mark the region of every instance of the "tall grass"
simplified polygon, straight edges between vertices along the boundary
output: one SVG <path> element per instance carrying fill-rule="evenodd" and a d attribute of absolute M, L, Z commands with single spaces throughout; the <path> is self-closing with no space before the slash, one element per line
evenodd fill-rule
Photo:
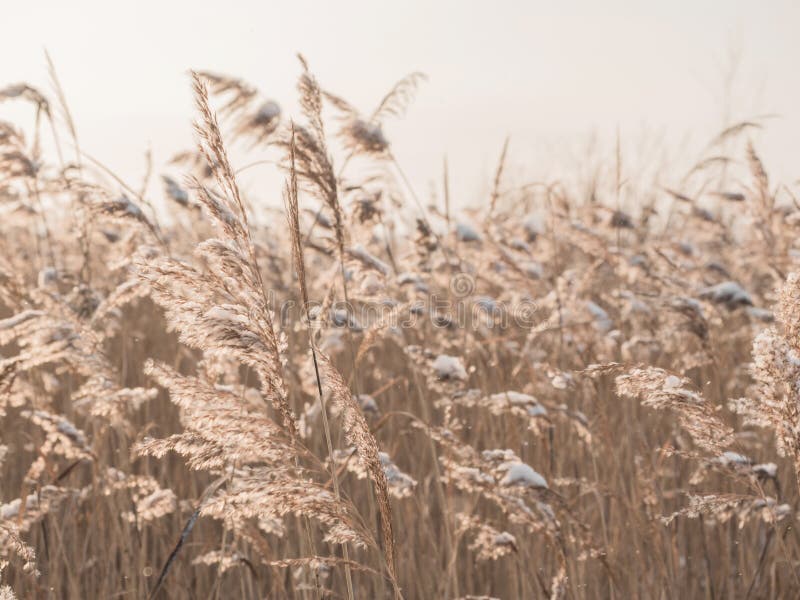
<path fill-rule="evenodd" d="M 800 507 L 800 280 L 796 242 L 800 208 L 791 187 L 772 183 L 750 136 L 757 123 L 730 124 L 687 173 L 665 173 L 647 189 L 628 187 L 621 147 L 585 181 L 514 182 L 507 173 L 514 143 L 505 142 L 484 205 L 459 212 L 449 196 L 446 161 L 443 200 L 420 198 L 395 155 L 383 125 L 402 114 L 424 76 L 405 77 L 369 112 L 324 89 L 302 57 L 298 88 L 302 114 L 290 117 L 248 82 L 209 72 L 192 72 L 198 145 L 164 166 L 162 197 L 151 197 L 149 175 L 137 190 L 82 153 L 64 96 L 56 81 L 56 103 L 24 83 L 0 89 L 0 101 L 29 103 L 35 120 L 29 132 L 0 121 L 0 598 L 788 598 L 800 594 L 800 542 L 795 525 Z M 240 185 L 231 148 L 284 175 L 284 215 L 248 196 Z M 42 153 L 52 137 L 57 157 Z"/>

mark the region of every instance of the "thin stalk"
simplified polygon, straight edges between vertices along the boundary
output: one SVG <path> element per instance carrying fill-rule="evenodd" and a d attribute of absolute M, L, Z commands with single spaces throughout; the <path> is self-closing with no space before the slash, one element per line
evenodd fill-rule
<path fill-rule="evenodd" d="M 311 350 L 320 407 L 322 415 L 323 426 L 335 496 L 338 503 L 341 499 L 340 486 L 335 462 L 329 421 L 322 386 L 316 348 L 311 329 L 311 321 L 310 307 L 305 274 L 305 269 L 302 243 L 300 238 L 299 219 L 299 209 L 297 179 L 295 165 L 295 152 L 294 129 L 292 127 L 292 136 L 290 148 L 291 168 L 290 182 L 286 189 L 287 203 L 287 211 L 289 219 L 289 228 L 292 236 L 293 254 L 300 293 L 306 320 L 309 327 L 308 334 L 308 342 Z M 343 556 L 345 560 L 344 569 L 349 600 L 354 600 L 354 596 L 351 571 L 349 564 L 349 551 L 346 544 L 342 544 Z"/>

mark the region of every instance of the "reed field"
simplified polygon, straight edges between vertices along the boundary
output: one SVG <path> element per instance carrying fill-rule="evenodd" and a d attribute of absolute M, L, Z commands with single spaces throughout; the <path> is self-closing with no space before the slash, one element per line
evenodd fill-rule
<path fill-rule="evenodd" d="M 251 83 L 220 73 L 190 72 L 197 146 L 145 171 L 141 181 L 123 181 L 97 157 L 85 153 L 54 69 L 49 90 L 11 82 L 0 93 L 0 599 L 536 599 L 713 599 L 800 598 L 800 252 L 797 184 L 773 181 L 757 147 L 760 119 L 731 123 L 705 146 L 692 167 L 637 180 L 620 145 L 571 179 L 521 180 L 507 168 L 514 142 L 492 149 L 497 167 L 481 203 L 468 207 L 452 197 L 446 161 L 434 193 L 407 178 L 383 125 L 401 119 L 426 77 L 416 72 L 400 80 L 375 106 L 355 108 L 342 90 L 329 90 L 302 56 L 297 64 L 300 111 L 291 115 Z M 244 171 L 268 170 L 281 184 L 254 197 L 240 183 Z M 6 106 L 29 115 L 24 126 L 2 120 Z"/>

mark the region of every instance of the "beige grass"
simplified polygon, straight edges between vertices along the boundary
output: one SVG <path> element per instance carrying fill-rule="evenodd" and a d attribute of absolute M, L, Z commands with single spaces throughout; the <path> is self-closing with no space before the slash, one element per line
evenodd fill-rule
<path fill-rule="evenodd" d="M 484 206 L 457 212 L 448 194 L 445 165 L 444 199 L 421 199 L 405 176 L 382 126 L 402 114 L 424 77 L 416 73 L 402 80 L 367 114 L 322 87 L 302 58 L 298 86 L 303 114 L 287 117 L 251 84 L 218 74 L 193 72 L 198 145 L 164 167 L 162 198 L 122 182 L 94 160 L 67 150 L 80 147 L 59 87 L 56 107 L 39 91 L 23 84 L 0 89 L 0 101 L 29 102 L 36 120 L 27 133 L 0 122 L 0 597 L 5 598 L 786 598 L 800 595 L 798 512 L 800 468 L 800 276 L 796 273 L 799 206 L 789 187 L 773 184 L 750 138 L 754 123 L 731 124 L 688 173 L 667 173 L 647 190 L 632 186 L 620 148 L 585 181 L 512 182 L 505 167 L 514 145 L 506 141 Z M 231 150 L 285 174 L 285 216 L 242 192 Z M 42 155 L 44 135 L 57 143 L 57 157 Z"/>

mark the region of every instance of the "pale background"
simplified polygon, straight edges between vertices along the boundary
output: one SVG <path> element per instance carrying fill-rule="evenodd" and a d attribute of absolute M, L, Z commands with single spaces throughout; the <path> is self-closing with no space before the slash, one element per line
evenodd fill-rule
<path fill-rule="evenodd" d="M 297 114 L 294 85 L 300 69 L 294 52 L 303 52 L 322 84 L 368 112 L 395 80 L 415 69 L 430 76 L 404 120 L 387 127 L 398 159 L 423 194 L 440 182 L 443 156 L 448 156 L 456 202 L 480 202 L 506 134 L 511 134 L 511 176 L 530 179 L 553 177 L 580 157 L 580 147 L 593 132 L 604 146 L 612 148 L 617 129 L 627 147 L 646 137 L 674 153 L 691 155 L 728 121 L 770 112 L 780 115 L 753 138 L 772 176 L 791 184 L 800 174 L 800 33 L 800 3 L 788 1 L 703 0 L 659 2 L 448 1 L 220 2 L 87 0 L 58 2 L 0 0 L 7 19 L 0 38 L 0 85 L 26 80 L 49 91 L 43 48 L 52 54 L 77 125 L 82 146 L 133 183 L 142 178 L 144 150 L 151 147 L 156 165 L 191 144 L 191 99 L 186 71 L 192 67 L 234 74 L 249 80 L 291 114 Z M 732 52 L 739 52 L 738 71 L 728 94 L 723 83 Z M 250 183 L 251 193 L 273 201 L 280 190 Z M 24 119 L 28 114 L 6 104 L 0 106 L 0 118 Z M 640 157 L 635 150 L 626 159 L 631 165 Z"/>

